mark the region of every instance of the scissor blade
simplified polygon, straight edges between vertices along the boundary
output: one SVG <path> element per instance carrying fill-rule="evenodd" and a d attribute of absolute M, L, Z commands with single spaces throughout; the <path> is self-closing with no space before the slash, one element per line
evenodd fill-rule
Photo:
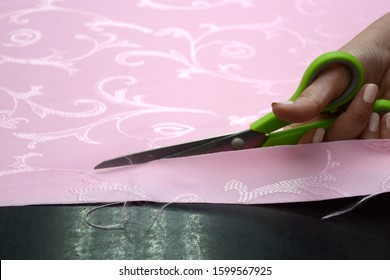
<path fill-rule="evenodd" d="M 256 132 L 251 130 L 247 130 L 242 132 L 216 137 L 186 143 L 142 152 L 124 156 L 108 160 L 101 163 L 96 166 L 95 169 L 107 168 L 144 163 L 155 160 L 165 158 L 172 158 L 190 156 L 211 153 L 241 149 L 246 149 L 257 148 L 263 143 L 267 136 L 263 133 Z"/>

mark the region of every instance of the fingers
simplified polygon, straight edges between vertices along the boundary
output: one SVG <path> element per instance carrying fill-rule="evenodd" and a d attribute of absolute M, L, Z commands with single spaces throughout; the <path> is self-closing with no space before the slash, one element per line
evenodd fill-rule
<path fill-rule="evenodd" d="M 390 139 L 390 113 L 387 113 L 383 115 L 381 119 L 381 123 L 380 128 L 381 126 L 380 133 L 380 138 L 385 139 Z"/>
<path fill-rule="evenodd" d="M 357 95 L 353 100 L 345 112 L 341 114 L 327 131 L 321 128 L 312 130 L 308 132 L 300 139 L 299 144 L 312 143 L 316 143 L 324 141 L 333 141 L 359 138 L 364 139 L 376 138 L 390 139 L 390 113 L 383 114 L 382 116 L 376 112 L 372 112 L 373 104 L 379 95 L 378 88 L 375 84 L 368 84 L 363 86 Z"/>
<path fill-rule="evenodd" d="M 324 141 L 325 136 L 326 132 L 325 129 L 321 128 L 316 128 L 318 129 L 312 129 L 303 135 L 299 141 L 298 144 L 319 143 L 320 143 Z"/>
<path fill-rule="evenodd" d="M 378 94 L 378 87 L 374 84 L 368 84 L 363 87 L 352 101 L 346 110 L 346 111 L 339 115 L 339 116 L 333 124 L 328 130 L 325 139 L 327 141 L 332 141 L 358 138 L 360 136 L 367 126 L 370 128 L 370 119 L 372 120 L 371 125 L 372 133 L 378 133 L 379 121 L 374 114 L 372 116 L 372 108 Z"/>
<path fill-rule="evenodd" d="M 310 86 L 306 88 L 294 102 L 274 102 L 272 105 L 272 110 L 277 117 L 291 123 L 298 123 L 308 121 L 318 114 L 334 99 L 342 93 L 347 86 L 350 80 L 350 73 L 348 69 L 341 65 L 332 65 L 323 70 Z"/>
<path fill-rule="evenodd" d="M 380 138 L 380 129 L 379 131 L 380 123 L 380 117 L 378 113 L 375 112 L 371 114 L 367 127 L 364 130 L 360 137 L 363 139 L 373 139 Z"/>
<path fill-rule="evenodd" d="M 361 135 L 360 138 L 365 139 L 371 139 L 377 138 L 386 139 L 390 139 L 390 113 L 385 113 L 382 117 L 377 113 L 372 113 L 368 126 Z"/>

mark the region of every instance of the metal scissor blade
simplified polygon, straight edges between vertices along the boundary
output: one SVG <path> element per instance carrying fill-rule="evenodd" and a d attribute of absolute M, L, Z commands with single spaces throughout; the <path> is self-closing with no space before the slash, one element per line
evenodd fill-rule
<path fill-rule="evenodd" d="M 176 145 L 142 152 L 111 159 L 98 164 L 94 169 L 98 169 L 145 163 L 151 161 L 164 158 L 170 158 L 181 157 L 204 154 L 241 149 L 246 149 L 257 148 L 263 143 L 267 136 L 263 133 L 256 132 L 251 130 L 247 130 L 242 132 L 216 137 Z"/>

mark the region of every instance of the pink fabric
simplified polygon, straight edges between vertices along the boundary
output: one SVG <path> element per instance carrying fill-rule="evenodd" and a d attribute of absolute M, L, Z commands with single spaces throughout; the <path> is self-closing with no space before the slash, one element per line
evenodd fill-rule
<path fill-rule="evenodd" d="M 360 1 L 273 1 L 233 0 L 187 1 L 148 0 L 132 1 L 9 1 L 0 2 L 0 206 L 13 205 L 148 200 L 166 202 L 179 201 L 221 203 L 263 203 L 317 200 L 389 191 L 390 140 L 355 141 L 299 146 L 279 147 L 158 161 L 140 166 L 94 172 L 93 167 L 103 160 L 137 151 L 239 131 L 270 110 L 272 100 L 287 100 L 293 92 L 306 66 L 318 55 L 338 48 L 374 20 L 383 14 L 388 6 L 388 0 Z"/>

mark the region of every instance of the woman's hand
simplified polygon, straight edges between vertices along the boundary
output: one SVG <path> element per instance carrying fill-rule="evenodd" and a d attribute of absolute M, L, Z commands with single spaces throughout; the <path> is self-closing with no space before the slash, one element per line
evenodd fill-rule
<path fill-rule="evenodd" d="M 379 138 L 390 139 L 390 112 L 381 115 L 372 112 L 373 105 L 376 99 L 390 99 L 390 12 L 375 22 L 339 50 L 351 53 L 362 62 L 365 73 L 364 84 L 345 112 L 341 113 L 333 124 L 326 132 L 322 129 L 311 131 L 302 137 L 300 143 L 342 140 L 358 138 Z M 279 118 L 292 123 L 299 123 L 309 121 L 319 116 L 321 111 L 347 87 L 350 77 L 349 70 L 343 66 L 335 65 L 324 70 L 308 88 L 293 102 L 273 102 L 272 108 L 275 115 Z"/>

